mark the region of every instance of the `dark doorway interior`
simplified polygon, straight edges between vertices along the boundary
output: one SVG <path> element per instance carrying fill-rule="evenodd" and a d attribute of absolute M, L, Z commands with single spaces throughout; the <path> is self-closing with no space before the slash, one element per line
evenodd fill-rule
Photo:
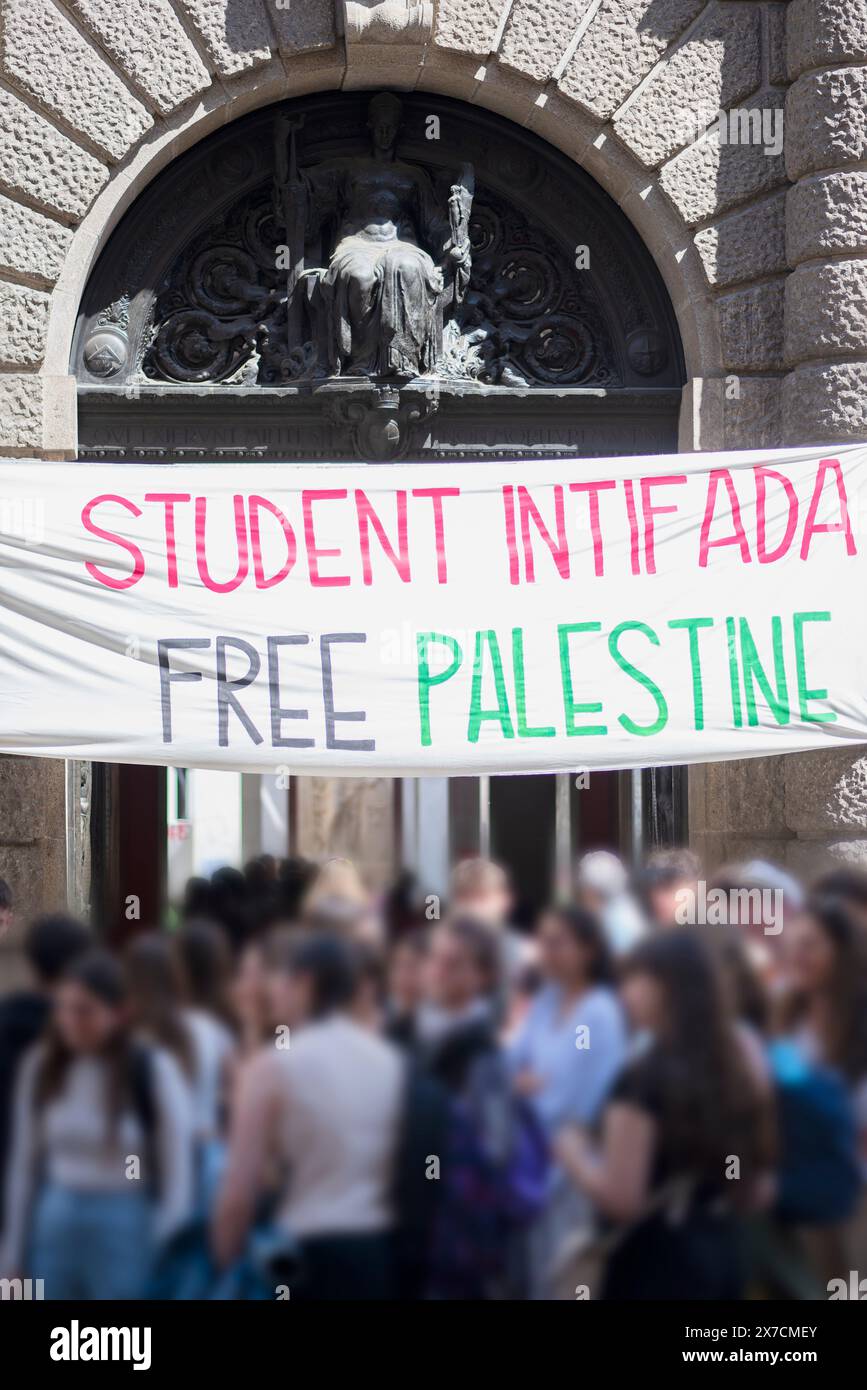
<path fill-rule="evenodd" d="M 515 916 L 518 924 L 529 926 L 543 905 L 550 901 L 555 837 L 555 810 L 554 779 L 549 776 L 493 776 L 490 785 L 491 817 L 491 844 L 493 857 L 506 865 L 520 891 Z"/>
<path fill-rule="evenodd" d="M 94 793 L 95 813 L 91 820 L 91 837 L 96 891 L 92 911 L 101 931 L 110 942 L 120 942 L 139 929 L 160 925 L 163 916 L 166 879 L 166 773 L 164 767 L 95 764 Z"/>

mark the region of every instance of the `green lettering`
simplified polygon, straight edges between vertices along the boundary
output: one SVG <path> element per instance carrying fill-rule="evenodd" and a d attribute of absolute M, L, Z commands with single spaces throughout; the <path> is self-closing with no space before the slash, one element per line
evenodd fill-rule
<path fill-rule="evenodd" d="M 463 658 L 462 652 L 457 640 L 450 636 L 431 632 L 417 634 L 418 691 L 422 746 L 430 746 L 432 742 L 430 714 L 430 691 L 432 687 L 445 683 L 455 675 L 461 666 Z M 441 672 L 435 675 L 431 674 L 429 660 L 429 646 L 434 643 L 444 646 L 451 652 L 451 663 Z"/>
<path fill-rule="evenodd" d="M 808 700 L 825 700 L 829 697 L 827 689 L 809 689 L 807 683 L 803 628 L 807 622 L 831 622 L 831 615 L 829 611 L 817 612 L 798 612 L 793 615 L 794 638 L 800 718 L 806 722 L 834 722 L 838 719 L 836 713 L 832 711 L 812 715 L 808 708 Z"/>
<path fill-rule="evenodd" d="M 642 632 L 655 646 L 660 646 L 660 639 L 653 629 L 640 621 L 626 621 L 618 625 L 610 634 L 608 642 L 610 654 L 621 669 L 649 692 L 657 705 L 657 717 L 653 724 L 644 726 L 638 724 L 626 715 L 618 715 L 618 720 L 628 732 L 641 737 L 651 736 L 659 732 L 665 727 L 668 717 L 667 703 L 660 689 L 653 680 L 637 668 L 620 653 L 618 645 L 621 636 L 628 631 Z"/>
<path fill-rule="evenodd" d="M 580 726 L 575 723 L 575 716 L 579 714 L 597 714 L 602 712 L 602 703 L 575 705 L 570 662 L 569 637 L 573 634 L 583 632 L 601 632 L 601 622 L 587 622 L 583 623 L 558 625 L 558 637 L 566 732 L 567 736 L 605 736 L 608 731 L 606 725 L 592 725 Z"/>
<path fill-rule="evenodd" d="M 776 696 L 761 664 L 748 621 L 745 617 L 740 617 L 740 635 L 744 688 L 746 700 L 748 723 L 754 727 L 760 723 L 757 711 L 754 686 L 758 685 L 778 724 L 783 725 L 789 723 L 790 715 L 784 657 L 781 618 L 775 615 L 771 620 L 774 663 L 777 686 Z"/>
<path fill-rule="evenodd" d="M 512 633 L 513 660 L 518 738 L 546 738 L 556 736 L 556 729 L 552 726 L 544 726 L 530 727 L 527 722 L 525 669 L 523 633 L 522 628 L 513 628 Z"/>
<path fill-rule="evenodd" d="M 741 728 L 743 723 L 738 666 L 735 624 L 734 618 L 728 617 L 726 621 L 729 672 L 734 724 L 736 728 Z"/>
<path fill-rule="evenodd" d="M 698 635 L 699 628 L 714 627 L 714 619 L 708 618 L 679 619 L 671 620 L 667 623 L 670 629 L 686 629 L 689 634 L 689 648 L 692 678 L 694 714 L 694 726 L 697 731 L 704 730 L 703 688 Z"/>
<path fill-rule="evenodd" d="M 504 672 L 496 633 L 492 630 L 478 631 L 476 635 L 468 734 L 468 741 L 472 743 L 478 742 L 481 725 L 486 721 L 499 722 L 504 738 L 515 738 L 508 703 Z M 494 677 L 497 705 L 496 710 L 483 710 L 481 706 L 483 674 L 483 653 L 486 645 L 490 653 L 490 659 Z"/>

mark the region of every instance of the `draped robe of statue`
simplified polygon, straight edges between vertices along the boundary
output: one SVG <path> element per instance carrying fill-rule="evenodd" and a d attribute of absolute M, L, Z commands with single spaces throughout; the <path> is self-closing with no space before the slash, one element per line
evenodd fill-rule
<path fill-rule="evenodd" d="M 430 372 L 442 349 L 444 274 L 431 252 L 441 261 L 449 245 L 450 227 L 447 212 L 439 207 L 433 185 L 425 170 L 397 160 L 372 157 L 344 163 L 338 162 L 305 173 L 310 192 L 310 204 L 319 227 L 330 216 L 336 220 L 337 236 L 321 285 L 327 298 L 330 368 L 335 374 L 411 378 Z"/>

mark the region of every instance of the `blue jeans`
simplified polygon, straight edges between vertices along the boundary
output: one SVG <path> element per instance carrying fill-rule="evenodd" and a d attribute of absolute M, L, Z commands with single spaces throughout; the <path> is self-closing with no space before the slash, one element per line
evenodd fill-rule
<path fill-rule="evenodd" d="M 140 1192 L 102 1193 L 79 1192 L 48 1185 L 41 1190 L 35 1203 L 28 1262 L 28 1275 L 43 1279 L 46 1300 L 127 1300 L 143 1298 L 153 1261 L 152 1212 L 148 1196 Z"/>

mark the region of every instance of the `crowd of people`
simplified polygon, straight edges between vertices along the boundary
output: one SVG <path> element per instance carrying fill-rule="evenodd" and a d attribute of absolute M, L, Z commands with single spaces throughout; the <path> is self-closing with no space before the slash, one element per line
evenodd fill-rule
<path fill-rule="evenodd" d="M 484 858 L 457 864 L 446 901 L 423 895 L 405 873 L 389 894 L 374 896 L 349 860 L 278 862 L 268 856 L 191 882 L 173 920 L 107 952 L 86 924 L 64 914 L 35 919 L 25 933 L 32 988 L 0 998 L 0 1278 L 42 1280 L 46 1299 L 638 1299 L 818 1298 L 867 1261 L 867 875 L 841 866 L 806 889 L 770 863 L 727 865 L 710 878 L 690 850 L 660 850 L 631 874 L 615 854 L 594 850 L 577 862 L 572 898 L 544 910 L 531 933 L 512 926 L 512 888 L 505 870 Z M 4 925 L 15 911 L 8 885 L 0 884 Z"/>

